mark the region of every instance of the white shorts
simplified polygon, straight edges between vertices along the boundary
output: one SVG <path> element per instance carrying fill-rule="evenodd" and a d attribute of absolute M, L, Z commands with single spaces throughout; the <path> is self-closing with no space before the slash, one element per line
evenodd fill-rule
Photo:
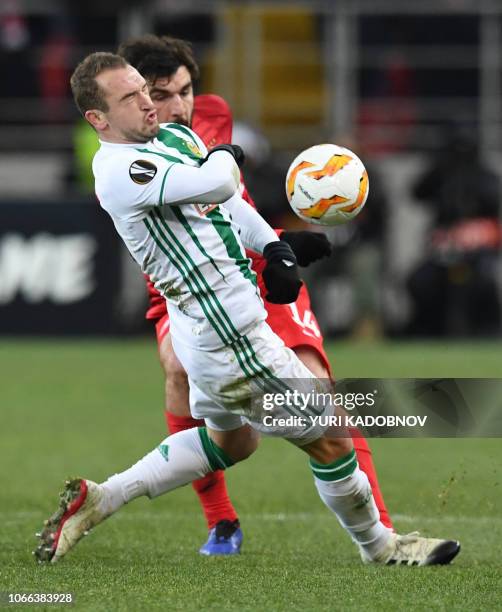
<path fill-rule="evenodd" d="M 235 429 L 247 423 L 263 434 L 286 438 L 298 445 L 304 445 L 321 437 L 327 428 L 328 417 L 334 414 L 332 402 L 319 403 L 313 396 L 331 388 L 331 381 L 321 381 L 316 378 L 265 322 L 260 322 L 229 347 L 223 347 L 215 351 L 202 351 L 179 344 L 172 338 L 174 351 L 188 374 L 190 389 L 190 410 L 194 418 L 205 420 L 209 428 L 222 431 Z"/>

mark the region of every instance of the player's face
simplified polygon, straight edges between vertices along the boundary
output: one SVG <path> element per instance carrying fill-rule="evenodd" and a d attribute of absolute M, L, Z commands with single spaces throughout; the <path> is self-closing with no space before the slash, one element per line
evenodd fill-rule
<path fill-rule="evenodd" d="M 159 122 L 162 123 L 172 122 L 181 124 L 191 127 L 194 102 L 193 86 L 190 73 L 185 66 L 180 66 L 174 74 L 169 77 L 162 77 L 155 80 L 150 86 L 150 95 L 157 111 Z"/>
<path fill-rule="evenodd" d="M 159 126 L 156 109 L 149 95 L 147 83 L 143 77 L 131 66 L 103 71 L 96 79 L 105 96 L 109 110 L 103 113 L 101 118 L 105 123 L 98 129 L 105 138 L 114 142 L 146 142 L 158 134 Z"/>

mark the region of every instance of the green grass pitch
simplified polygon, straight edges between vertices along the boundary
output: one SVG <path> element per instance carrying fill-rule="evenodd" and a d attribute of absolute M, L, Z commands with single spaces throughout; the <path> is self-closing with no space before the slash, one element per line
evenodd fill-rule
<path fill-rule="evenodd" d="M 398 529 L 461 539 L 463 549 L 453 566 L 431 568 L 363 567 L 353 545 L 317 497 L 305 456 L 280 440 L 264 440 L 256 455 L 227 473 L 228 486 L 240 516 L 245 536 L 242 555 L 235 559 L 201 558 L 196 552 L 207 532 L 192 489 L 188 486 L 154 501 L 138 500 L 90 534 L 61 565 L 37 566 L 30 553 L 35 544 L 34 534 L 55 505 L 62 482 L 67 475 L 81 475 L 98 481 L 128 466 L 164 438 L 162 379 L 153 338 L 127 341 L 4 341 L 0 343 L 0 483 L 0 592 L 73 592 L 76 610 L 369 610 L 502 610 L 501 550 L 502 520 L 501 440 L 372 440 L 372 445 L 383 491 Z M 368 345 L 345 342 L 329 345 L 337 377 L 444 377 L 453 376 L 502 377 L 501 345 L 497 343 L 464 344 L 391 343 Z"/>

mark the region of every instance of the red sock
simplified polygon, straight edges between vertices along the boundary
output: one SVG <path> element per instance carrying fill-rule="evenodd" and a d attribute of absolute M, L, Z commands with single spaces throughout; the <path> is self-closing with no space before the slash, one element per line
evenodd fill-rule
<path fill-rule="evenodd" d="M 228 520 L 233 521 L 238 518 L 227 492 L 223 470 L 217 470 L 206 475 L 202 478 L 192 482 L 192 485 L 198 496 L 204 512 L 209 530 L 222 520 Z M 195 419 L 191 417 L 178 416 L 173 414 L 166 410 L 165 415 L 168 431 L 172 434 L 184 430 L 196 427 L 204 426 L 204 421 Z"/>
<path fill-rule="evenodd" d="M 353 443 L 360 469 L 366 474 L 372 488 L 374 499 L 380 513 L 381 522 L 387 527 L 393 529 L 393 525 L 384 502 L 382 493 L 380 489 L 372 456 L 371 450 L 366 440 L 362 435 L 360 431 L 356 429 L 351 429 Z"/>

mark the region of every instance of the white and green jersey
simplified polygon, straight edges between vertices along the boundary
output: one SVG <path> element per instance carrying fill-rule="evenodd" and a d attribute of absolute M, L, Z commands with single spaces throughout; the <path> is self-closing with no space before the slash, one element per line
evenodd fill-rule
<path fill-rule="evenodd" d="M 171 332 L 178 342 L 204 350 L 212 350 L 231 343 L 253 324 L 266 318 L 266 313 L 257 289 L 255 275 L 246 256 L 240 234 L 247 238 L 247 246 L 261 252 L 265 244 L 277 239 L 276 234 L 238 194 L 239 172 L 232 156 L 225 151 L 215 152 L 202 166 L 199 161 L 207 155 L 206 147 L 193 131 L 177 124 L 163 124 L 157 137 L 146 143 L 118 144 L 103 141 L 93 160 L 96 192 L 101 205 L 111 216 L 117 230 L 132 255 L 168 302 L 171 321 Z"/>

